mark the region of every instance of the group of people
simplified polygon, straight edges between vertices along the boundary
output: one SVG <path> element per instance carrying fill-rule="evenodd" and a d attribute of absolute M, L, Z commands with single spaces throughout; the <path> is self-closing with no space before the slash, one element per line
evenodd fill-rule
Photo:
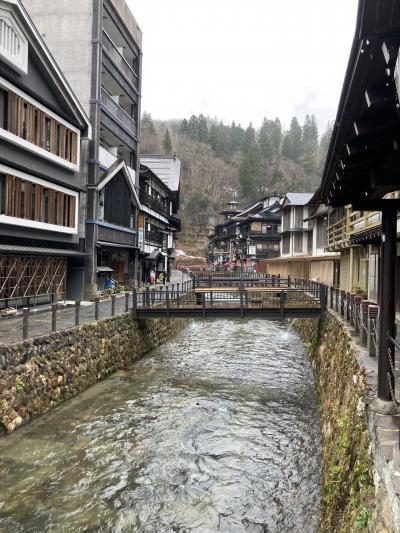
<path fill-rule="evenodd" d="M 153 285 L 157 283 L 164 284 L 165 284 L 167 277 L 167 273 L 163 271 L 159 272 L 158 277 L 153 269 L 150 271 L 149 282 L 150 280 L 150 285 Z"/>

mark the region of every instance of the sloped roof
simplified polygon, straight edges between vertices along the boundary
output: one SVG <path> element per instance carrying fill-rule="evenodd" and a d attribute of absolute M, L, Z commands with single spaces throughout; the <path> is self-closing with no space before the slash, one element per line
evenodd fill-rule
<path fill-rule="evenodd" d="M 175 192 L 179 190 L 180 182 L 181 161 L 175 156 L 153 155 L 148 155 L 140 157 L 140 163 L 151 169 L 163 182 L 171 191 Z"/>
<path fill-rule="evenodd" d="M 313 196 L 313 194 L 311 193 L 287 193 L 286 196 L 286 200 L 287 198 L 289 204 L 296 206 L 302 206 L 307 204 Z"/>
<path fill-rule="evenodd" d="M 126 165 L 125 161 L 121 159 L 117 159 L 109 168 L 108 170 L 103 173 L 99 182 L 97 186 L 97 190 L 102 190 L 113 177 L 120 171 L 124 173 L 127 183 L 131 191 L 133 197 L 138 207 L 141 208 L 141 204 L 136 189 L 134 176 L 132 176 L 128 166 Z"/>

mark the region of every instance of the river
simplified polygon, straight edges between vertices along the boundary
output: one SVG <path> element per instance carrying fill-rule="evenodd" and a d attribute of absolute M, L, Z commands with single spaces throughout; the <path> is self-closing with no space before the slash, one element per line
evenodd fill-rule
<path fill-rule="evenodd" d="M 285 323 L 262 320 L 219 320 L 192 323 L 175 339 L 135 363 L 126 371 L 119 372 L 7 437 L 0 439 L 0 532 L 76 532 L 80 531 L 161 533 L 166 532 L 295 532 L 312 533 L 318 531 L 321 451 L 318 407 L 311 368 L 298 336 Z"/>

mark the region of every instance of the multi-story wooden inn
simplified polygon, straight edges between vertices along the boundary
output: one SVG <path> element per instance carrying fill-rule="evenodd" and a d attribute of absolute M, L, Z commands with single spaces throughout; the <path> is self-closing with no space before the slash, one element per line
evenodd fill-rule
<path fill-rule="evenodd" d="M 52 301 L 63 298 L 80 298 L 83 289 L 84 247 L 84 221 L 82 217 L 85 200 L 85 181 L 81 169 L 81 139 L 92 136 L 89 120 L 21 3 L 17 0 L 0 0 L 0 307 L 13 306 L 17 298 L 25 304 Z"/>
<path fill-rule="evenodd" d="M 237 203 L 233 201 L 229 202 L 228 208 L 220 213 L 226 219 L 223 223 L 215 226 L 214 233 L 210 235 L 207 250 L 208 261 L 216 267 L 225 266 L 243 268 L 253 268 L 268 259 L 279 256 L 280 245 L 281 205 L 281 198 L 275 194 L 261 200 L 241 211 L 237 209 Z"/>
<path fill-rule="evenodd" d="M 142 282 L 149 283 L 151 270 L 157 275 L 161 273 L 168 278 L 171 268 L 171 264 L 176 257 L 175 251 L 177 234 L 181 228 L 180 220 L 176 217 L 179 207 L 180 174 L 181 162 L 176 156 L 148 155 L 140 158 L 141 162 L 140 173 L 140 191 L 141 209 L 139 220 L 140 273 Z"/>
<path fill-rule="evenodd" d="M 94 134 L 88 148 L 86 244 L 87 257 L 86 268 L 86 296 L 90 297 L 104 287 L 105 278 L 109 272 L 119 281 L 133 286 L 136 282 L 138 252 L 137 223 L 139 202 L 137 193 L 139 164 L 138 154 L 141 78 L 141 51 L 142 33 L 124 0 L 25 0 L 25 4 L 49 47 L 91 120 Z"/>

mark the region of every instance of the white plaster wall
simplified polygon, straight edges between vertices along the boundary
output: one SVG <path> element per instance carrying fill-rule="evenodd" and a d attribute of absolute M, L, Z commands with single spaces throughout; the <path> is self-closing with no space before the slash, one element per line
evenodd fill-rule
<path fill-rule="evenodd" d="M 88 115 L 89 115 L 92 64 L 91 55 L 92 49 L 91 41 L 93 12 L 93 0 L 23 0 L 24 5 L 66 78 Z"/>

